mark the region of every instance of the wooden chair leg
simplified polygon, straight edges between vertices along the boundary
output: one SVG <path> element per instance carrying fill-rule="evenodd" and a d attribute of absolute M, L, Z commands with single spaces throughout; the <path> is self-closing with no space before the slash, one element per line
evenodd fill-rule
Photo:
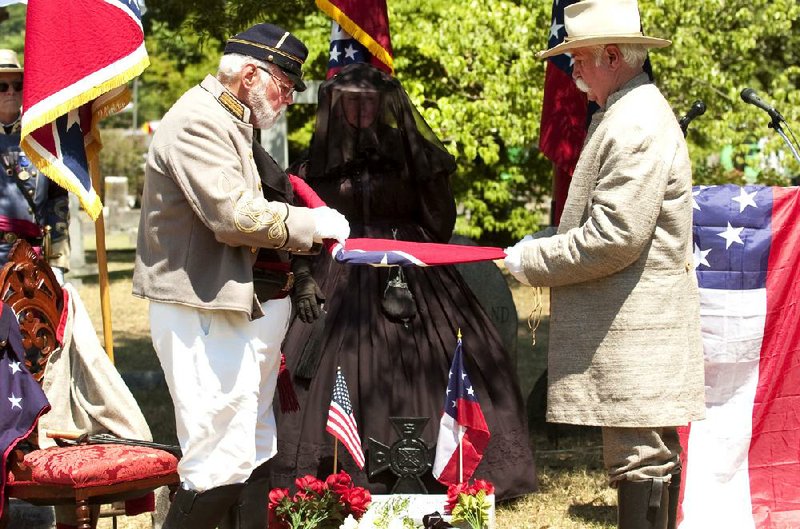
<path fill-rule="evenodd" d="M 87 499 L 79 499 L 76 503 L 76 521 L 78 529 L 92 529 L 91 516 L 91 510 Z"/>

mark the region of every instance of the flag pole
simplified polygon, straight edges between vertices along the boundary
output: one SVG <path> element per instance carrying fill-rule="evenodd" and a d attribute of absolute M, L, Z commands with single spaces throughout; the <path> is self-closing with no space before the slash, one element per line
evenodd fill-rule
<path fill-rule="evenodd" d="M 459 441 L 458 445 L 459 453 L 459 483 L 463 483 L 463 427 L 459 421 L 458 426 L 458 435 Z M 461 328 L 458 328 L 457 337 L 459 343 L 461 342 L 462 338 Z M 462 350 L 462 361 L 463 359 L 463 348 Z M 459 384 L 461 383 L 459 380 Z"/>
<path fill-rule="evenodd" d="M 100 289 L 100 297 L 104 342 L 105 350 L 113 365 L 114 362 L 113 341 L 111 318 L 110 289 L 107 258 L 105 240 L 105 234 L 104 217 L 101 210 L 95 223 L 96 257 L 98 268 L 98 277 Z M 99 174 L 99 160 L 90 160 L 89 167 L 93 187 L 98 191 L 102 189 Z"/>
<path fill-rule="evenodd" d="M 335 442 L 334 447 L 334 453 L 333 470 L 333 474 L 337 474 L 338 446 L 338 438 L 334 437 Z"/>

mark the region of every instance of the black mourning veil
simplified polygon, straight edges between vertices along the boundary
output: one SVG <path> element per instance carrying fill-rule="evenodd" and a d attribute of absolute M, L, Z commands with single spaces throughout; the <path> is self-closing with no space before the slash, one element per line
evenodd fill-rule
<path fill-rule="evenodd" d="M 347 66 L 334 77 L 323 83 L 320 88 L 315 130 L 312 142 L 307 176 L 309 180 L 333 177 L 375 165 L 384 170 L 408 171 L 414 180 L 423 181 L 437 175 L 447 175 L 455 171 L 455 162 L 413 105 L 397 79 L 369 65 L 361 63 Z"/>

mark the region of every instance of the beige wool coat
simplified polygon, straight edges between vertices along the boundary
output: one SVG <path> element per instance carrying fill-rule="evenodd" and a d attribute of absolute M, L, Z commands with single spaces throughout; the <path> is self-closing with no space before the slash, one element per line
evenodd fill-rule
<path fill-rule="evenodd" d="M 269 202 L 264 198 L 252 148 L 253 127 L 250 123 L 250 110 L 238 100 L 214 77 L 208 75 L 202 83 L 186 92 L 165 115 L 154 135 L 148 152 L 133 281 L 133 295 L 155 301 L 180 304 L 205 309 L 243 311 L 255 319 L 263 314 L 254 294 L 252 269 L 259 248 L 273 248 L 293 252 L 310 250 L 316 225 L 308 209 L 277 202 Z"/>
<path fill-rule="evenodd" d="M 686 143 L 669 104 L 643 73 L 609 96 L 606 108 L 595 114 L 572 180 L 557 235 L 538 239 L 523 252 L 522 261 L 526 277 L 533 286 L 551 286 L 551 312 L 548 363 L 548 422 L 623 427 L 679 426 L 704 417 L 704 379 L 697 283 L 693 266 L 691 170 Z"/>

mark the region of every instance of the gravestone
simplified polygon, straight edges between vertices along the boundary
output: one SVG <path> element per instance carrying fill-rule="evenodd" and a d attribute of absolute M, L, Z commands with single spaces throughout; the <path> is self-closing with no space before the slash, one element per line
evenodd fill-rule
<path fill-rule="evenodd" d="M 80 284 L 82 276 L 96 275 L 98 271 L 96 264 L 87 264 L 84 251 L 84 234 L 83 217 L 89 220 L 88 214 L 80 209 L 78 198 L 75 194 L 69 193 L 69 199 L 70 221 L 69 227 L 70 247 L 70 270 L 66 275 L 65 280 L 76 286 Z"/>
<path fill-rule="evenodd" d="M 53 507 L 49 506 L 35 506 L 26 502 L 11 498 L 8 505 L 9 509 L 9 528 L 42 529 L 53 529 L 55 526 L 55 516 Z"/>
<path fill-rule="evenodd" d="M 516 354 L 518 323 L 517 310 L 510 290 L 499 268 L 491 261 L 454 265 L 470 288 L 496 327 L 504 346 L 516 364 Z M 458 235 L 453 235 L 450 240 L 450 244 L 471 245 L 477 245 L 471 239 Z"/>

